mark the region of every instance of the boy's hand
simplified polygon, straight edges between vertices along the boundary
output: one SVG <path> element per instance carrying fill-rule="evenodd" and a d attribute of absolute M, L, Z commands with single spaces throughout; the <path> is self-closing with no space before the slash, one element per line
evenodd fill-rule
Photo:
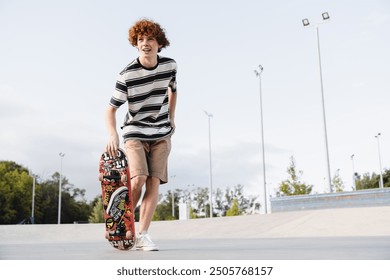
<path fill-rule="evenodd" d="M 108 143 L 106 147 L 106 151 L 111 157 L 115 157 L 119 148 L 119 138 L 117 133 L 112 135 L 111 135 Z"/>

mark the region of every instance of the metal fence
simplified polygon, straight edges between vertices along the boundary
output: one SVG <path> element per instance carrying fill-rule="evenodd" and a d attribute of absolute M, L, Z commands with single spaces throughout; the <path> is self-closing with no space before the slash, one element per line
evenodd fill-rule
<path fill-rule="evenodd" d="M 363 207 L 384 206 L 390 206 L 390 188 L 385 188 L 383 189 L 374 189 L 345 192 L 323 194 L 305 195 L 271 198 L 271 209 L 273 213 L 277 212 L 307 210 L 333 208 Z"/>

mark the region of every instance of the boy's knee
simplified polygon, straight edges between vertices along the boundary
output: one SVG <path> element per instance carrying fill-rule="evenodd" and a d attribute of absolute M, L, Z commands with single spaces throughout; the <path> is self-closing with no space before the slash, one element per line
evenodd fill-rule
<path fill-rule="evenodd" d="M 131 179 L 131 186 L 132 190 L 134 190 L 142 188 L 142 186 L 145 184 L 147 177 L 148 176 L 142 175 L 138 176 L 137 176 Z"/>

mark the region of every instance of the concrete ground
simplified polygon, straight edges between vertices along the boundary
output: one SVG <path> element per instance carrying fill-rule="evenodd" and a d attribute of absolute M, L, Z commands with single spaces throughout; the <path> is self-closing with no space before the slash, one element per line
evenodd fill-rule
<path fill-rule="evenodd" d="M 115 259 L 128 260 L 132 259 L 143 260 L 151 259 L 156 260 L 264 260 L 390 260 L 390 206 L 382 207 L 350 208 L 289 212 L 283 212 L 265 215 L 256 215 L 180 221 L 169 221 L 153 222 L 150 231 L 152 238 L 160 248 L 158 252 L 120 251 L 112 248 L 104 238 L 104 224 L 28 225 L 0 225 L 0 260 L 96 260 Z"/>

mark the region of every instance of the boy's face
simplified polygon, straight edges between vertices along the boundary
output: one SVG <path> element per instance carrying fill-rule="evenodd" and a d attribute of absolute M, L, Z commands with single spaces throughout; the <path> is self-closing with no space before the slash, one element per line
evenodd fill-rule
<path fill-rule="evenodd" d="M 159 45 L 155 37 L 146 35 L 139 35 L 138 38 L 137 42 L 137 46 L 140 56 L 147 58 L 152 57 L 157 57 L 158 50 L 163 46 Z"/>

